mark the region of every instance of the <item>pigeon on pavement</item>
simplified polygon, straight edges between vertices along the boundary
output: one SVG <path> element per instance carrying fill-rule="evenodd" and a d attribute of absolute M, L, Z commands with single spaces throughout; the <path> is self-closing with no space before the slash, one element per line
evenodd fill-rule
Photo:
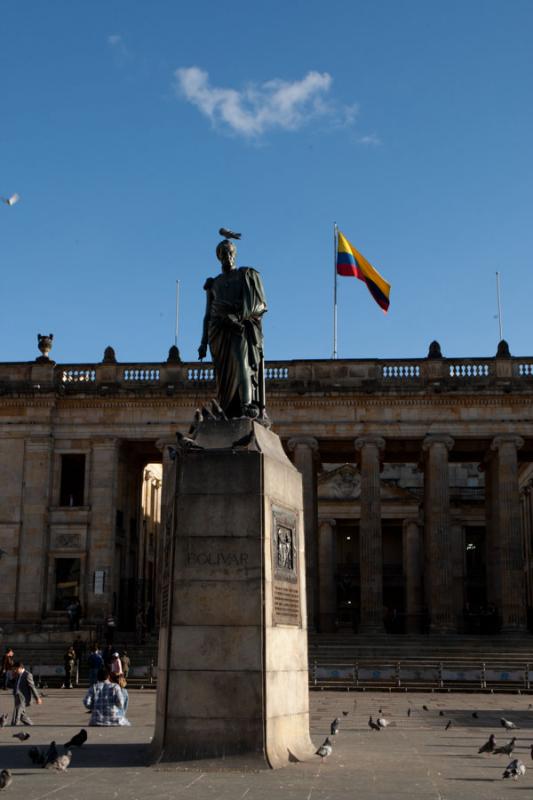
<path fill-rule="evenodd" d="M 368 725 L 371 730 L 376 731 L 381 731 L 381 729 L 380 725 L 376 722 L 374 722 L 372 716 L 370 716 L 368 721 Z"/>
<path fill-rule="evenodd" d="M 477 719 L 479 718 L 478 714 L 475 710 L 472 714 L 472 718 Z"/>
<path fill-rule="evenodd" d="M 491 734 L 488 740 L 479 748 L 478 752 L 479 754 L 484 753 L 492 753 L 496 746 L 496 742 L 495 735 Z"/>
<path fill-rule="evenodd" d="M 332 754 L 332 744 L 328 736 L 321 746 L 317 749 L 316 754 L 320 756 L 322 760 Z"/>
<path fill-rule="evenodd" d="M 391 721 L 390 721 L 383 717 L 380 717 L 377 719 L 377 723 L 380 728 L 385 728 L 392 724 Z"/>
<path fill-rule="evenodd" d="M 495 748 L 492 752 L 492 754 L 502 754 L 511 755 L 515 747 L 516 737 L 513 737 L 507 744 L 500 747 Z"/>
<path fill-rule="evenodd" d="M 46 758 L 46 753 L 42 750 L 36 747 L 32 747 L 28 752 L 28 755 L 31 761 L 36 765 L 43 766 L 45 762 Z"/>
<path fill-rule="evenodd" d="M 442 710 L 439 711 L 439 716 L 443 717 L 444 715 L 444 711 Z"/>
<path fill-rule="evenodd" d="M 0 790 L 8 788 L 12 781 L 12 775 L 9 769 L 3 769 L 0 773 Z"/>
<path fill-rule="evenodd" d="M 55 740 L 52 740 L 46 752 L 44 761 L 42 765 L 46 767 L 57 759 L 59 754 L 57 748 Z"/>
<path fill-rule="evenodd" d="M 338 734 L 340 721 L 339 718 L 335 718 L 332 722 L 330 726 L 330 735 L 336 735 Z"/>
<path fill-rule="evenodd" d="M 500 718 L 500 722 L 501 726 L 508 730 L 515 729 L 518 727 L 511 721 L 504 718 Z"/>
<path fill-rule="evenodd" d="M 425 705 L 422 706 L 422 707 L 424 711 L 429 711 L 429 708 Z"/>
<path fill-rule="evenodd" d="M 411 715 L 411 708 L 408 708 L 407 712 L 407 716 L 410 717 Z"/>
<path fill-rule="evenodd" d="M 448 720 L 447 725 L 446 723 L 445 729 L 446 731 L 450 728 L 452 724 L 452 720 Z"/>
<path fill-rule="evenodd" d="M 18 732 L 20 733 L 13 734 L 13 738 L 17 738 L 21 742 L 28 740 L 30 738 L 30 734 L 25 732 Z"/>
<path fill-rule="evenodd" d="M 522 761 L 518 759 L 513 759 L 506 768 L 503 774 L 503 779 L 512 777 L 515 781 L 521 776 L 525 774 L 526 770 L 525 766 Z"/>
<path fill-rule="evenodd" d="M 45 765 L 47 769 L 54 769 L 58 771 L 66 771 L 71 761 L 72 757 L 72 753 L 69 749 L 64 755 L 58 756 L 55 760 Z"/>
<path fill-rule="evenodd" d="M 350 711 L 344 711 L 343 709 L 342 713 L 344 717 L 345 715 L 345 717 L 348 716 L 349 712 Z"/>
<path fill-rule="evenodd" d="M 66 750 L 67 749 L 72 746 L 81 747 L 87 740 L 87 732 L 85 729 L 81 729 L 78 734 L 74 735 L 64 746 Z"/>

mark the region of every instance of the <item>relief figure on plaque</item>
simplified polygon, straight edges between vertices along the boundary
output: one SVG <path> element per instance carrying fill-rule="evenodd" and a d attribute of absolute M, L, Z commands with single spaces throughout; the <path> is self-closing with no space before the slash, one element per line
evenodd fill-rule
<path fill-rule="evenodd" d="M 292 531 L 282 528 L 278 528 L 277 553 L 278 551 L 278 567 L 284 569 L 293 570 L 293 563 Z"/>
<path fill-rule="evenodd" d="M 262 317 L 267 309 L 264 288 L 259 272 L 250 267 L 236 268 L 236 246 L 228 239 L 223 239 L 216 248 L 216 254 L 221 264 L 222 273 L 214 278 L 208 278 L 204 286 L 206 293 L 206 309 L 201 343 L 198 352 L 200 361 L 206 357 L 208 344 L 211 352 L 215 368 L 218 402 L 228 418 L 242 417 L 259 418 L 264 417 L 264 370 Z"/>

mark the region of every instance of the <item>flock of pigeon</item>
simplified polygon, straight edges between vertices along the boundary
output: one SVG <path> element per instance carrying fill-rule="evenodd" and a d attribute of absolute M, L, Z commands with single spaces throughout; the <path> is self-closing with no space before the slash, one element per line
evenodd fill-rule
<path fill-rule="evenodd" d="M 31 747 L 28 752 L 28 756 L 35 766 L 59 772 L 66 772 L 72 760 L 72 752 L 71 747 L 82 747 L 87 740 L 87 730 L 81 729 L 78 733 L 71 738 L 62 748 L 63 752 L 60 753 L 55 741 L 52 741 L 48 747 L 42 749 L 35 746 Z M 11 785 L 13 778 L 11 771 L 8 769 L 3 769 L 0 773 L 0 790 L 6 789 Z M 13 738 L 17 739 L 21 742 L 26 742 L 30 737 L 29 733 L 23 731 L 13 734 Z M 0 718 L 0 727 L 4 727 L 7 718 L 7 714 L 3 714 Z"/>
<path fill-rule="evenodd" d="M 495 734 L 491 734 L 489 738 L 478 750 L 478 754 L 488 753 L 494 755 L 505 755 L 510 757 L 515 749 L 516 743 L 515 735 L 505 745 L 497 746 Z M 338 735 L 340 727 L 341 718 L 336 718 L 331 722 L 329 735 L 316 751 L 316 755 L 320 756 L 321 762 L 333 753 L 333 743 L 331 737 Z M 504 779 L 511 778 L 516 780 L 525 774 L 526 768 L 523 762 L 518 758 L 513 758 L 505 769 L 502 775 Z M 396 723 L 385 718 L 380 707 L 376 721 L 371 714 L 368 720 L 368 728 L 373 732 L 380 732 L 389 727 L 395 727 Z M 502 717 L 499 724 L 507 731 L 515 730 L 518 726 L 512 721 Z M 444 730 L 449 729 L 452 725 L 452 720 L 448 720 Z M 479 714 L 475 710 L 472 714 L 473 719 L 479 719 Z M 421 708 L 427 713 L 430 709 L 424 704 Z M 533 761 L 533 743 L 530 747 L 531 758 Z M 412 709 L 408 707 L 407 716 L 411 717 Z M 344 717 L 348 717 L 349 711 L 342 711 Z M 440 710 L 438 715 L 445 716 L 444 711 Z M 358 702 L 354 701 L 354 708 Z"/>

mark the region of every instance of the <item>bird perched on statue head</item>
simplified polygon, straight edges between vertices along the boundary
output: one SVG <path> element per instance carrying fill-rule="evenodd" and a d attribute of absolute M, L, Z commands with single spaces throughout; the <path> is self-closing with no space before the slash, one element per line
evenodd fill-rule
<path fill-rule="evenodd" d="M 515 780 L 524 775 L 526 771 L 525 766 L 522 761 L 518 759 L 513 759 L 506 768 L 503 774 L 502 778 L 511 778 Z"/>
<path fill-rule="evenodd" d="M 3 769 L 0 773 L 0 790 L 8 788 L 12 781 L 12 772 L 8 769 Z"/>
<path fill-rule="evenodd" d="M 320 756 L 322 760 L 332 754 L 332 743 L 328 736 L 321 746 L 317 749 L 316 754 Z"/>
<path fill-rule="evenodd" d="M 227 239 L 232 239 L 239 240 L 241 237 L 241 233 L 237 233 L 230 230 L 223 228 L 223 227 L 219 229 L 219 234 Z"/>

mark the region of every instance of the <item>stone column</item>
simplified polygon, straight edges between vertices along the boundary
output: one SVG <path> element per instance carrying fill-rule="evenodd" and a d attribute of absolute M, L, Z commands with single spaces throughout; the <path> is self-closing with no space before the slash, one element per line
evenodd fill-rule
<path fill-rule="evenodd" d="M 19 547 L 19 563 L 17 579 L 16 608 L 16 620 L 22 622 L 39 622 L 43 616 L 46 600 L 46 561 L 49 541 L 48 512 L 50 501 L 51 461 L 53 446 L 52 436 L 34 436 L 25 442 L 23 475 L 22 520 Z"/>
<path fill-rule="evenodd" d="M 498 487 L 498 477 L 494 455 L 491 450 L 484 462 L 480 466 L 480 470 L 485 474 L 485 518 L 486 540 L 486 564 L 487 598 L 488 603 L 493 605 L 500 612 L 502 604 L 500 558 L 500 538 L 498 532 L 497 510 Z"/>
<path fill-rule="evenodd" d="M 450 521 L 448 454 L 454 443 L 451 437 L 443 435 L 429 435 L 424 439 L 423 446 L 424 456 L 424 511 L 425 545 L 427 549 L 427 562 L 429 569 L 429 585 L 426 591 L 426 595 L 429 601 L 430 625 L 431 632 L 444 634 L 456 631 L 457 623 L 454 613 Z"/>
<path fill-rule="evenodd" d="M 465 604 L 464 591 L 465 569 L 465 531 L 459 519 L 451 522 L 451 549 L 452 571 L 453 601 L 454 615 L 458 625 L 463 618 L 463 613 Z"/>
<path fill-rule="evenodd" d="M 318 573 L 319 579 L 319 604 L 318 611 L 320 632 L 331 632 L 336 629 L 337 603 L 337 589 L 335 581 L 336 563 L 336 534 L 335 530 L 336 520 L 332 519 L 324 519 L 319 521 Z"/>
<path fill-rule="evenodd" d="M 101 622 L 113 609 L 114 569 L 119 567 L 114 564 L 115 554 L 116 503 L 117 497 L 119 440 L 112 437 L 104 437 L 92 441 L 91 466 L 90 497 L 89 556 L 89 573 L 87 577 L 88 617 Z M 103 591 L 96 593 L 94 581 L 95 571 L 103 571 L 105 575 Z"/>
<path fill-rule="evenodd" d="M 502 632 L 509 633 L 526 631 L 526 621 L 524 579 L 521 532 L 517 450 L 523 446 L 524 440 L 518 435 L 499 435 L 492 440 L 491 447 L 493 452 L 492 467 L 495 473 L 492 512 L 493 520 L 500 544 L 499 561 L 499 569 L 501 584 L 501 604 Z"/>
<path fill-rule="evenodd" d="M 293 463 L 302 475 L 303 485 L 304 526 L 305 536 L 308 627 L 310 631 L 316 629 L 317 622 L 318 576 L 317 563 L 318 559 L 317 514 L 317 483 L 316 479 L 318 455 L 318 441 L 312 437 L 295 437 L 288 440 L 288 448 L 293 454 Z"/>
<path fill-rule="evenodd" d="M 155 577 L 155 608 L 157 625 L 167 624 L 167 620 L 162 620 L 162 600 L 163 584 L 168 582 L 166 571 L 169 565 L 165 563 L 167 555 L 170 551 L 170 544 L 169 540 L 171 536 L 169 507 L 174 502 L 175 494 L 175 469 L 173 469 L 173 463 L 176 457 L 176 438 L 172 439 L 160 439 L 156 441 L 156 447 L 162 452 L 162 473 L 160 525 L 159 530 L 159 537 L 156 543 L 156 552 L 154 569 Z"/>
<path fill-rule="evenodd" d="M 361 614 L 359 632 L 377 633 L 384 631 L 383 610 L 383 567 L 382 544 L 380 480 L 380 452 L 385 448 L 385 440 L 377 436 L 365 436 L 355 440 L 355 448 L 359 452 L 361 475 L 360 506 L 360 602 Z"/>
<path fill-rule="evenodd" d="M 403 523 L 403 568 L 405 583 L 406 612 L 407 618 L 406 633 L 420 633 L 421 629 L 423 598 L 423 554 L 421 530 L 417 519 L 405 519 Z"/>

